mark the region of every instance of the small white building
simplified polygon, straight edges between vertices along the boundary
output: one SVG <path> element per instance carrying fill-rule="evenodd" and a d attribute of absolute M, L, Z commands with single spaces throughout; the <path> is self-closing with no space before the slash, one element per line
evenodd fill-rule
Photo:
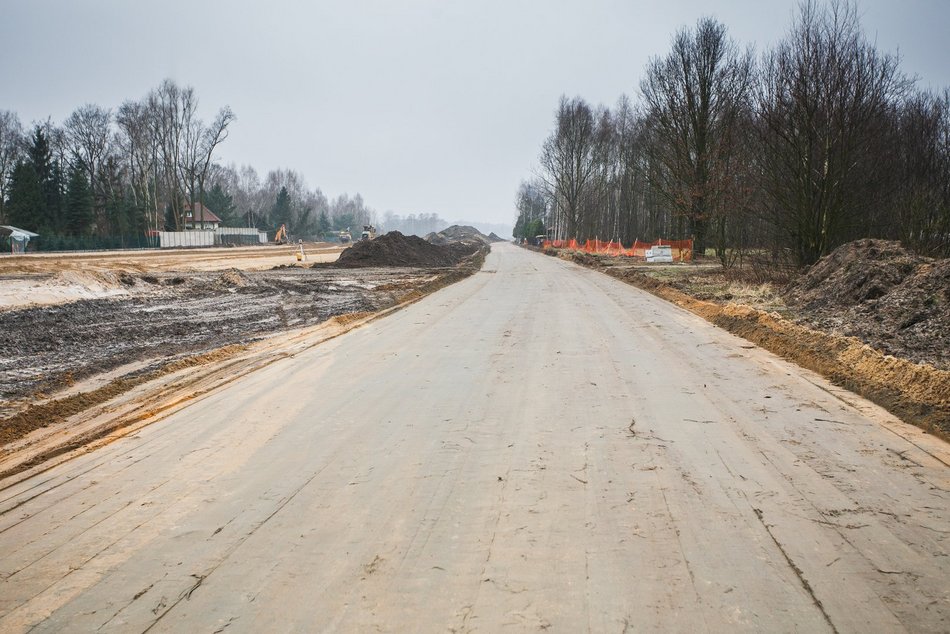
<path fill-rule="evenodd" d="M 11 253 L 15 254 L 24 253 L 30 240 L 39 236 L 39 234 L 23 229 L 11 226 L 0 226 L 0 237 L 9 239 Z"/>

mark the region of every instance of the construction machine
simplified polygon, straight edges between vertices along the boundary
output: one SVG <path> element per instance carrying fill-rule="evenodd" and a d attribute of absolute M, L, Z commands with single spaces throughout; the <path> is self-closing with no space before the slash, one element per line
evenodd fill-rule
<path fill-rule="evenodd" d="M 376 235 L 376 228 L 372 225 L 363 225 L 363 231 L 360 238 L 360 241 L 371 240 L 375 239 Z"/>
<path fill-rule="evenodd" d="M 275 235 L 274 242 L 277 245 L 281 245 L 285 244 L 288 240 L 288 236 L 285 224 L 282 224 L 277 231 Z"/>

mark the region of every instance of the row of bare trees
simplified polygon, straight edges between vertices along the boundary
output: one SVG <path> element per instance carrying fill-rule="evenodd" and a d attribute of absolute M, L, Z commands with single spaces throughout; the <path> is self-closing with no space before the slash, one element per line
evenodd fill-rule
<path fill-rule="evenodd" d="M 222 108 L 211 122 L 207 124 L 198 117 L 198 99 L 193 88 L 183 88 L 167 79 L 140 101 L 126 101 L 116 111 L 89 103 L 78 108 L 58 127 L 49 121 L 35 125 L 31 133 L 26 134 L 14 113 L 4 112 L 0 117 L 0 145 L 3 159 L 0 163 L 1 210 L 13 221 L 48 232 L 65 231 L 68 227 L 63 212 L 48 200 L 40 206 L 29 195 L 36 177 L 41 188 L 53 191 L 66 188 L 61 175 L 69 171 L 82 171 L 91 193 L 91 211 L 88 225 L 81 230 L 108 232 L 125 229 L 131 224 L 137 228 L 183 227 L 185 205 L 203 201 L 217 146 L 225 140 L 234 115 L 228 107 Z"/>
<path fill-rule="evenodd" d="M 110 235 L 186 228 L 186 211 L 200 203 L 220 217 L 226 225 L 273 229 L 283 223 L 297 236 L 313 236 L 332 229 L 363 225 L 375 221 L 375 211 L 367 207 L 359 194 L 329 200 L 319 188 L 309 189 L 302 175 L 292 170 L 277 169 L 261 177 L 252 166 L 223 166 L 215 161 L 216 152 L 227 138 L 235 116 L 229 107 L 222 107 L 208 123 L 199 117 L 199 100 L 194 89 L 166 80 L 140 100 L 127 100 L 114 110 L 89 103 L 78 108 L 58 126 L 46 120 L 26 131 L 14 112 L 0 110 L 0 224 L 12 224 L 47 235 Z"/>
<path fill-rule="evenodd" d="M 518 228 L 540 219 L 549 235 L 560 238 L 643 239 L 692 237 L 698 254 L 711 247 L 727 265 L 751 250 L 800 265 L 810 263 L 844 242 L 864 236 L 900 239 L 922 252 L 950 256 L 950 90 L 937 94 L 920 89 L 901 72 L 898 56 L 880 52 L 862 31 L 855 4 L 843 1 L 824 4 L 805 1 L 783 41 L 760 56 L 729 38 L 725 26 L 710 17 L 675 33 L 670 52 L 647 63 L 636 103 L 623 96 L 614 108 L 593 107 L 582 99 L 562 97 L 551 133 L 542 146 L 537 177 L 521 185 L 517 196 Z"/>

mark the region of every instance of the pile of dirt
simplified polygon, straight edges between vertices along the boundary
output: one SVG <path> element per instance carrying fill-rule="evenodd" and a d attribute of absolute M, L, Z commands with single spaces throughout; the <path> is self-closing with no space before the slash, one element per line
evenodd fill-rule
<path fill-rule="evenodd" d="M 940 369 L 950 369 L 950 259 L 935 260 L 909 253 L 898 242 L 868 239 L 845 244 L 823 258 L 787 287 L 786 304 L 800 311 L 802 321 L 820 329 L 855 337 L 886 354 L 929 363 Z"/>
<path fill-rule="evenodd" d="M 461 260 L 458 250 L 447 245 L 433 244 L 417 236 L 412 235 L 406 236 L 396 230 L 372 240 L 361 241 L 344 250 L 333 266 L 345 268 L 374 267 L 452 267 Z"/>
<path fill-rule="evenodd" d="M 596 255 L 590 254 L 580 251 L 566 251 L 549 249 L 548 251 L 554 251 L 554 254 L 570 261 L 592 268 L 598 268 L 602 266 L 601 259 Z M 546 254 L 550 254 L 545 251 Z"/>
<path fill-rule="evenodd" d="M 432 244 L 443 245 L 447 245 L 455 243 L 473 243 L 487 245 L 493 241 L 488 237 L 483 234 L 475 228 L 470 226 L 453 225 L 441 231 L 428 234 L 425 239 Z"/>
<path fill-rule="evenodd" d="M 253 282 L 243 272 L 235 268 L 230 268 L 221 273 L 218 279 L 218 283 L 225 287 L 242 288 Z"/>
<path fill-rule="evenodd" d="M 493 243 L 500 242 L 506 242 L 508 241 L 503 238 L 499 237 L 498 235 L 493 232 L 491 232 L 488 236 L 488 238 L 489 242 Z"/>

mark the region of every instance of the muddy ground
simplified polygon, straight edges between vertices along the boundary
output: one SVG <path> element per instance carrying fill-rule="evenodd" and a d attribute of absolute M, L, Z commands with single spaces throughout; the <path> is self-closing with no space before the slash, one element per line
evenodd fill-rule
<path fill-rule="evenodd" d="M 163 362 L 236 343 L 245 343 L 286 330 L 320 323 L 335 315 L 376 311 L 393 305 L 407 289 L 432 279 L 440 272 L 426 269 L 368 268 L 355 272 L 331 268 L 311 269 L 292 267 L 269 271 L 244 271 L 159 273 L 140 275 L 122 274 L 120 282 L 134 293 L 129 297 L 93 299 L 55 305 L 0 312 L 0 419 L 18 401 L 49 393 L 79 380 L 135 362 L 154 360 Z"/>
<path fill-rule="evenodd" d="M 36 429 L 61 422 L 151 380 L 159 379 L 179 367 L 214 364 L 257 341 L 317 325 L 332 318 L 357 319 L 414 299 L 474 273 L 483 262 L 487 247 L 476 249 L 432 245 L 418 238 L 388 234 L 370 242 L 359 243 L 344 251 L 352 262 L 326 263 L 323 256 L 297 263 L 294 251 L 278 251 L 277 266 L 260 267 L 275 261 L 270 248 L 164 253 L 122 253 L 100 258 L 93 255 L 34 258 L 0 267 L 0 292 L 7 301 L 0 303 L 0 446 L 22 437 Z"/>

